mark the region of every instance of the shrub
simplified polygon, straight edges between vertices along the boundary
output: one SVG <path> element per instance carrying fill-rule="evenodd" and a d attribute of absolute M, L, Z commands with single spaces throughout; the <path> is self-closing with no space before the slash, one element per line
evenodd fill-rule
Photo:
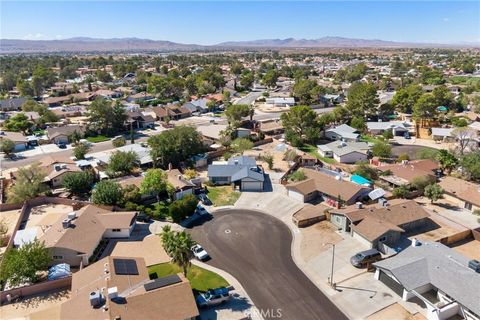
<path fill-rule="evenodd" d="M 124 137 L 120 137 L 122 138 L 119 138 L 112 140 L 112 143 L 113 147 L 118 148 L 126 145 L 126 139 Z"/>
<path fill-rule="evenodd" d="M 410 159 L 408 154 L 404 153 L 399 155 L 397 160 L 400 162 L 404 160 L 408 160 Z"/>
<path fill-rule="evenodd" d="M 289 175 L 288 178 L 290 181 L 294 181 L 294 182 L 298 181 L 302 181 L 306 179 L 307 178 L 303 170 L 297 170 L 297 171 Z"/>

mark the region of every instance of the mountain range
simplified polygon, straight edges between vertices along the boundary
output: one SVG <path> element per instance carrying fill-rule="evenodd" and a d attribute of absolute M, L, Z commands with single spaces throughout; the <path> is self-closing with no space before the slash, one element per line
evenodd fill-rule
<path fill-rule="evenodd" d="M 134 38 L 113 38 L 107 39 L 83 37 L 72 38 L 59 40 L 32 40 L 10 39 L 0 39 L 0 53 L 36 53 L 59 52 L 116 52 L 177 51 L 214 50 L 234 49 L 243 48 L 270 48 L 274 49 L 291 48 L 407 48 L 435 48 L 458 47 L 480 47 L 479 43 L 467 44 L 459 44 L 455 45 L 449 44 L 416 43 L 376 40 L 359 39 L 336 37 L 324 37 L 316 39 L 296 39 L 292 38 L 282 39 L 269 39 L 246 41 L 232 41 L 211 45 L 184 44 L 169 41 Z"/>

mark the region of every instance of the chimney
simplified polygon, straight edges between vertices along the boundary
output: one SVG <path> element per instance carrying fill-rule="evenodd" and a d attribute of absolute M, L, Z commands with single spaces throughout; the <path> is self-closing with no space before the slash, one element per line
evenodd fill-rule
<path fill-rule="evenodd" d="M 171 171 L 172 169 L 172 165 L 170 162 L 168 165 L 168 171 Z"/>

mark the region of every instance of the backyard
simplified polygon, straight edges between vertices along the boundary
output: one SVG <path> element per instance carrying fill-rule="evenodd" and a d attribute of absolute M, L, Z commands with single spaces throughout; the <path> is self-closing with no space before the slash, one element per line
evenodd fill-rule
<path fill-rule="evenodd" d="M 208 197 L 212 202 L 214 206 L 219 206 L 234 205 L 237 200 L 240 197 L 241 193 L 233 190 L 231 186 L 217 186 L 213 187 L 208 187 Z"/>
<path fill-rule="evenodd" d="M 187 277 L 193 289 L 197 291 L 204 292 L 214 288 L 225 287 L 229 286 L 229 283 L 223 278 L 215 273 L 197 266 L 191 265 L 187 273 Z M 148 271 L 151 278 L 155 278 L 155 276 L 158 278 L 178 273 L 182 273 L 181 268 L 175 264 L 171 263 L 163 263 L 148 267 Z"/>
<path fill-rule="evenodd" d="M 336 161 L 332 158 L 321 157 L 317 150 L 317 147 L 313 145 L 308 144 L 304 144 L 303 146 L 299 148 L 300 150 L 309 154 L 315 157 L 323 162 L 330 164 L 336 163 Z"/>

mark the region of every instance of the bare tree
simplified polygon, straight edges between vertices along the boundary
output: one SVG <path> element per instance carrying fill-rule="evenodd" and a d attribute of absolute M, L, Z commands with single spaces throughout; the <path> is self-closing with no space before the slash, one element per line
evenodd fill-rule
<path fill-rule="evenodd" d="M 460 155 L 463 155 L 467 148 L 471 150 L 476 148 L 477 146 L 476 140 L 477 136 L 478 136 L 476 131 L 468 127 L 460 127 L 453 130 L 452 135 L 455 138 L 456 142 L 456 149 Z"/>

